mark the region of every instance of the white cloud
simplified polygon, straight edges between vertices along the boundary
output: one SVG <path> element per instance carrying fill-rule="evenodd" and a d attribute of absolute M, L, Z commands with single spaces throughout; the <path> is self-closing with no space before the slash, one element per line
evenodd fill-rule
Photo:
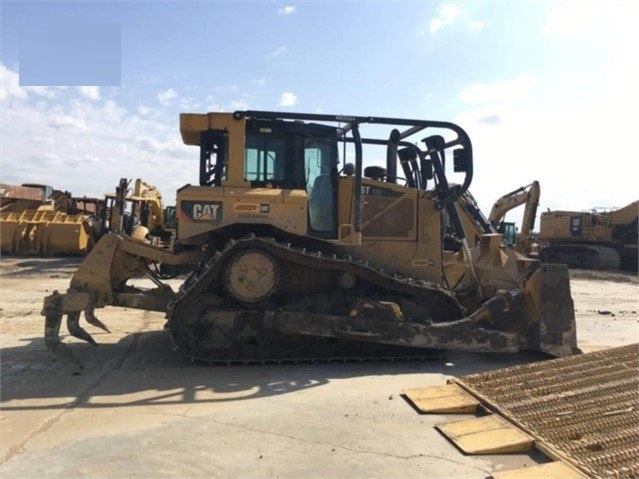
<path fill-rule="evenodd" d="M 86 125 L 83 121 L 73 117 L 66 115 L 53 117 L 49 122 L 49 126 L 57 129 L 60 128 L 68 128 L 66 127 L 74 128 L 82 130 L 86 130 L 88 129 Z"/>
<path fill-rule="evenodd" d="M 287 51 L 287 47 L 286 46 L 282 46 L 278 48 L 272 53 L 273 58 L 274 57 L 276 57 L 286 52 Z"/>
<path fill-rule="evenodd" d="M 484 23 L 479 21 L 468 21 L 467 26 L 468 30 L 472 32 L 477 32 L 482 30 L 484 26 Z"/>
<path fill-rule="evenodd" d="M 286 93 L 282 93 L 279 105 L 284 107 L 295 106 L 297 103 L 297 98 L 295 94 L 291 92 L 284 92 Z"/>
<path fill-rule="evenodd" d="M 7 183 L 32 182 L 50 184 L 59 189 L 67 190 L 78 196 L 102 196 L 105 192 L 112 191 L 121 176 L 129 175 L 142 178 L 160 189 L 167 204 L 173 204 L 175 190 L 197 178 L 197 148 L 187 146 L 182 143 L 175 115 L 162 114 L 151 108 L 129 111 L 113 100 L 95 102 L 86 100 L 75 87 L 68 89 L 66 95 L 61 88 L 39 87 L 19 87 L 17 68 L 13 70 L 0 63 L 2 104 L 2 127 L 0 131 L 0 144 L 2 148 L 2 180 Z"/>
<path fill-rule="evenodd" d="M 158 93 L 157 98 L 160 103 L 161 104 L 165 106 L 169 104 L 171 101 L 177 97 L 177 93 L 172 89 L 167 89 L 169 90 L 162 91 Z"/>
<path fill-rule="evenodd" d="M 577 3 L 572 3 L 556 4 L 556 7 L 551 10 L 545 23 L 542 28 L 542 33 L 549 36 L 562 37 L 571 37 L 582 33 L 589 25 L 592 21 L 592 10 L 588 8 L 587 2 L 579 2 Z"/>
<path fill-rule="evenodd" d="M 432 34 L 436 34 L 445 26 L 453 25 L 457 19 L 459 15 L 460 11 L 458 6 L 453 4 L 444 4 L 437 8 L 437 16 L 430 21 L 429 29 Z"/>
<path fill-rule="evenodd" d="M 81 95 L 86 98 L 92 100 L 100 100 L 100 86 L 79 86 L 78 89 Z"/>
<path fill-rule="evenodd" d="M 23 89 L 29 93 L 33 93 L 38 96 L 45 98 L 51 99 L 56 96 L 56 90 L 66 89 L 66 87 L 60 87 L 38 86 L 24 86 Z"/>
<path fill-rule="evenodd" d="M 68 89 L 67 87 L 31 86 L 20 87 L 19 83 L 19 77 L 18 73 L 6 68 L 4 64 L 0 64 L 0 102 L 11 98 L 22 99 L 26 99 L 29 94 L 33 94 L 40 97 L 50 99 L 54 98 L 57 92 Z"/>
<path fill-rule="evenodd" d="M 235 100 L 230 102 L 228 110 L 231 111 L 241 111 L 250 109 L 249 104 L 247 101 L 241 100 Z"/>
<path fill-rule="evenodd" d="M 639 3 L 633 1 L 606 3 L 607 2 L 570 1 L 566 2 L 554 2 L 541 29 L 543 34 L 550 37 L 563 38 L 568 38 L 597 34 L 610 35 L 621 37 L 625 36 L 636 31 L 637 20 L 639 16 Z"/>
<path fill-rule="evenodd" d="M 185 97 L 187 98 L 182 98 L 179 103 L 179 108 L 183 110 L 186 110 L 195 111 L 200 107 L 200 103 L 195 100 L 194 98 L 190 97 Z"/>
<path fill-rule="evenodd" d="M 448 4 L 443 4 L 437 8 L 437 16 L 431 19 L 429 26 L 429 30 L 432 35 L 435 35 L 446 27 L 452 27 L 458 24 L 464 25 L 469 32 L 478 32 L 482 30 L 484 26 L 484 23 L 471 18 L 467 9 L 455 4 L 447 3 Z M 420 32 L 422 35 L 426 32 Z"/>
<path fill-rule="evenodd" d="M 295 12 L 296 8 L 295 6 L 286 6 L 284 7 L 279 9 L 278 11 L 278 15 L 287 15 L 291 14 Z"/>
<path fill-rule="evenodd" d="M 0 65 L 0 100 L 4 100 L 10 97 L 23 98 L 27 98 L 27 92 L 19 86 L 19 77 L 17 73 L 7 69 L 4 65 Z"/>
<path fill-rule="evenodd" d="M 473 104 L 497 102 L 498 103 L 519 101 L 527 96 L 533 88 L 535 81 L 534 77 L 528 73 L 522 73 L 516 78 L 498 82 L 488 83 L 476 83 L 472 84 L 461 92 L 459 96 L 462 101 Z"/>
<path fill-rule="evenodd" d="M 170 155 L 174 157 L 179 156 L 185 157 L 185 144 L 176 137 L 163 141 L 147 136 L 137 138 L 137 145 L 144 151 L 154 154 Z M 186 155 L 188 158 L 188 153 Z"/>

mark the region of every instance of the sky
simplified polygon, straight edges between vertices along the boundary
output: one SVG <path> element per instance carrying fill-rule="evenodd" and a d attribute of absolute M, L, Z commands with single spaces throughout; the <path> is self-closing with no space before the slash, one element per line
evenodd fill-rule
<path fill-rule="evenodd" d="M 474 178 L 470 188 L 486 216 L 497 197 L 537 179 L 541 184 L 540 209 L 586 210 L 597 207 L 621 207 L 638 198 L 639 156 L 634 148 L 639 132 L 639 1 L 575 2 L 286 1 L 110 2 L 0 2 L 0 181 L 6 183 L 42 182 L 77 195 L 100 196 L 114 189 L 120 177 L 141 178 L 161 189 L 166 205 L 175 203 L 175 189 L 198 180 L 198 148 L 181 144 L 178 114 L 242 109 L 391 117 L 451 121 L 468 131 L 474 150 Z M 57 45 L 62 37 L 93 76 L 44 46 Z M 509 220 L 520 221 L 522 210 L 507 215 Z M 383 157 L 366 159 L 368 164 L 384 164 Z"/>

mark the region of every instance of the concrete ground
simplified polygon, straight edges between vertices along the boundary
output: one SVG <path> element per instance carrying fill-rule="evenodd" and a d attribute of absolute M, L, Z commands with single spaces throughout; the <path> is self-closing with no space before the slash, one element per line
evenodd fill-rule
<path fill-rule="evenodd" d="M 76 260 L 1 259 L 0 334 L 1 351 L 0 428 L 0 474 L 3 478 L 146 477 L 279 478 L 318 477 L 486 478 L 495 470 L 528 466 L 547 459 L 540 455 L 464 456 L 432 427 L 439 422 L 451 420 L 452 416 L 420 415 L 400 396 L 403 389 L 445 384 L 446 378 L 543 359 L 535 354 L 504 355 L 451 353 L 425 361 L 405 362 L 210 367 L 192 363 L 172 348 L 171 340 L 162 330 L 164 320 L 161 314 L 111 308 L 100 311 L 100 317 L 111 329 L 113 334 L 95 333 L 99 348 L 65 338 L 84 368 L 46 351 L 42 338 L 43 322 L 40 312 L 43 297 L 54 289 L 65 290 Z M 636 276 L 613 274 L 574 274 L 571 284 L 577 312 L 579 342 L 584 351 L 638 342 L 638 282 Z"/>

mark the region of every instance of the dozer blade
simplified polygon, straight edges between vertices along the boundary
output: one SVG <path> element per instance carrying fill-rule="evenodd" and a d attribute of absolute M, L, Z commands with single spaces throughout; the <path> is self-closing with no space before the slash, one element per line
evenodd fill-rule
<path fill-rule="evenodd" d="M 577 347 L 576 328 L 574 309 L 574 304 L 571 296 L 568 266 L 561 264 L 544 264 L 534 273 L 525 286 L 529 293 L 524 303 L 523 318 L 527 316 L 532 319 L 532 324 L 528 331 L 521 330 L 521 334 L 527 334 L 529 342 L 529 349 L 536 350 L 558 357 L 567 356 L 581 352 Z"/>

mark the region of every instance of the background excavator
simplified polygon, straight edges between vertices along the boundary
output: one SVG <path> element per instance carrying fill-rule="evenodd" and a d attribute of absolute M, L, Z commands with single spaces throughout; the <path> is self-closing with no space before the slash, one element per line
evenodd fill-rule
<path fill-rule="evenodd" d="M 533 231 L 540 194 L 539 182 L 535 181 L 530 184 L 517 189 L 500 197 L 494 204 L 488 218 L 484 216 L 471 193 L 467 191 L 459 197 L 455 204 L 458 213 L 467 236 L 475 247 L 479 245 L 481 236 L 485 234 L 493 234 L 498 233 L 502 235 L 504 244 L 514 247 L 518 252 L 530 256 L 535 256 L 537 252 L 537 245 L 534 240 Z M 508 222 L 504 221 L 506 214 L 521 205 L 525 205 L 521 231 L 518 233 L 514 222 Z M 453 250 L 459 250 L 459 243 L 450 222 L 444 239 L 446 248 Z"/>
<path fill-rule="evenodd" d="M 68 352 L 58 335 L 64 313 L 70 334 L 94 344 L 93 338 L 79 323 L 82 312 L 89 324 L 106 329 L 94 313 L 97 308 L 117 306 L 164 312 L 174 345 L 188 357 L 213 363 L 410 356 L 429 348 L 508 353 L 528 348 L 559 356 L 577 353 L 574 314 L 566 266 L 544 265 L 502 242 L 502 234 L 489 232 L 470 244 L 457 205 L 471 184 L 473 173 L 472 145 L 463 128 L 448 122 L 391 118 L 247 111 L 180 115 L 180 129 L 184 143 L 200 148 L 199 185 L 186 185 L 178 190 L 176 242 L 170 247 L 159 247 L 123 234 L 106 234 L 78 268 L 66 293 L 55 292 L 44 300 L 45 342 L 50 349 Z M 157 263 L 176 266 L 195 265 L 177 292 L 153 272 Z M 386 157 L 386 167 L 363 167 L 364 159 L 381 150 Z M 447 249 L 445 238 L 450 227 L 460 248 Z M 149 278 L 156 286 L 144 289 L 134 278 Z M 449 181 L 449 176 L 462 177 L 457 185 Z"/>
<path fill-rule="evenodd" d="M 564 263 L 576 268 L 605 269 L 620 269 L 630 271 L 638 271 L 638 231 L 639 201 L 635 201 L 619 209 L 600 212 L 594 210 L 586 212 L 566 211 L 544 211 L 541 216 L 539 238 L 541 244 L 540 257 L 546 263 Z"/>
<path fill-rule="evenodd" d="M 540 186 L 538 181 L 534 181 L 528 185 L 519 188 L 502 196 L 496 201 L 491 210 L 488 220 L 504 237 L 504 241 L 508 244 L 514 245 L 517 250 L 526 254 L 531 254 L 536 248 L 534 244 L 533 232 L 540 196 Z M 514 222 L 505 222 L 504 219 L 507 213 L 520 205 L 525 205 L 524 213 L 522 219 L 521 231 L 518 233 Z"/>

